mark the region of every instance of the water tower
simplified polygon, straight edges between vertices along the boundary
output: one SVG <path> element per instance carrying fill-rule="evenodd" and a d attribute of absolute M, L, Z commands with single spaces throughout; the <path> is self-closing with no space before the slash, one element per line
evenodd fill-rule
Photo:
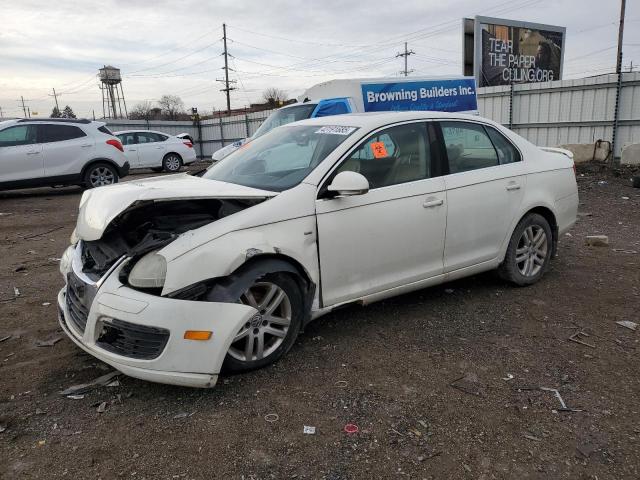
<path fill-rule="evenodd" d="M 100 88 L 102 92 L 103 110 L 103 118 L 127 118 L 128 115 L 122 87 L 122 78 L 120 73 L 120 69 L 112 66 L 105 66 L 99 70 L 99 78 L 101 83 Z M 121 112 L 124 106 L 124 116 Z"/>

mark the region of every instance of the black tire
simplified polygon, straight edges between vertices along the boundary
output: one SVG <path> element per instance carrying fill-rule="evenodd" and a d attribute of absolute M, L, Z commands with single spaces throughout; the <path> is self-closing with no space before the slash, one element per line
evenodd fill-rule
<path fill-rule="evenodd" d="M 84 186 L 87 188 L 93 188 L 118 183 L 119 179 L 119 174 L 114 166 L 105 162 L 97 162 L 90 165 L 86 170 L 84 174 Z"/>
<path fill-rule="evenodd" d="M 632 186 L 635 188 L 640 188 L 640 176 L 636 176 L 632 177 Z"/>
<path fill-rule="evenodd" d="M 304 302 L 300 287 L 294 276 L 287 273 L 272 273 L 259 278 L 249 289 L 256 288 L 256 285 L 267 283 L 273 284 L 280 288 L 286 295 L 290 304 L 291 318 L 286 334 L 279 345 L 270 353 L 262 358 L 254 360 L 238 359 L 236 354 L 232 353 L 237 349 L 241 351 L 246 345 L 249 340 L 241 339 L 236 342 L 232 342 L 232 346 L 226 356 L 222 368 L 224 373 L 240 373 L 264 367 L 276 361 L 289 351 L 299 334 L 304 316 Z M 256 332 L 256 323 L 265 321 L 259 313 L 243 326 L 237 336 L 243 334 L 243 328 Z M 238 302 L 248 303 L 239 297 Z M 269 323 L 265 328 L 274 325 Z M 263 340 L 265 346 L 268 340 Z M 258 321 L 253 320 L 259 317 Z M 243 293 L 242 297 L 247 293 Z M 252 346 L 252 354 L 254 349 Z"/>
<path fill-rule="evenodd" d="M 182 158 L 178 154 L 174 153 L 167 153 L 163 159 L 162 168 L 165 172 L 170 173 L 175 173 L 179 172 L 183 164 Z"/>
<path fill-rule="evenodd" d="M 526 286 L 537 282 L 547 270 L 552 257 L 553 243 L 552 230 L 547 220 L 541 215 L 534 213 L 529 213 L 519 221 L 512 235 L 503 261 L 497 271 L 502 278 L 519 286 Z M 541 248 L 536 248 L 536 244 L 540 242 L 540 237 L 537 242 L 528 243 L 528 238 L 533 236 L 532 231 L 538 236 L 538 232 L 543 232 L 545 237 L 545 248 L 543 253 Z"/>
<path fill-rule="evenodd" d="M 163 167 L 155 167 L 151 168 L 152 171 L 158 173 L 163 171 Z"/>

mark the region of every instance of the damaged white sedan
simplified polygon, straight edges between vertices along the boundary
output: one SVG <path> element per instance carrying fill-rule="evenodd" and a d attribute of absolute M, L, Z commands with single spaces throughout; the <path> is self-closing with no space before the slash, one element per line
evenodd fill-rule
<path fill-rule="evenodd" d="M 539 148 L 494 122 L 477 117 L 430 112 L 407 112 L 345 115 L 307 120 L 283 126 L 243 146 L 224 160 L 194 177 L 185 174 L 128 182 L 83 193 L 77 225 L 60 267 L 67 283 L 58 296 L 60 322 L 67 335 L 84 350 L 130 376 L 157 382 L 211 388 L 221 371 L 238 372 L 265 366 L 288 352 L 305 323 L 344 304 L 370 302 L 491 269 L 517 285 L 532 284 L 542 277 L 556 251 L 557 239 L 575 223 L 578 197 L 571 153 L 562 150 Z"/>

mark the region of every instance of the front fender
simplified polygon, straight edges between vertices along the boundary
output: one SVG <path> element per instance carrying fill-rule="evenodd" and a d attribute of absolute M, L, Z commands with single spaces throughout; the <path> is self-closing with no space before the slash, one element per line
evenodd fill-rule
<path fill-rule="evenodd" d="M 302 266 L 312 282 L 318 285 L 318 258 L 317 253 L 315 215 L 308 216 L 228 233 L 168 261 L 166 278 L 162 293 L 165 296 L 184 288 L 209 279 L 228 276 L 256 255 L 276 255 L 290 258 Z"/>

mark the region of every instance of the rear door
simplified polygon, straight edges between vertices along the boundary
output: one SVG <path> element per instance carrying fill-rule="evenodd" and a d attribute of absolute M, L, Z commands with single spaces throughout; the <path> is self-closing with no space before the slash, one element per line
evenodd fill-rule
<path fill-rule="evenodd" d="M 123 146 L 125 155 L 131 167 L 132 168 L 140 167 L 139 166 L 137 143 L 135 132 L 118 133 L 117 136 L 119 140 L 120 140 Z"/>
<path fill-rule="evenodd" d="M 139 167 L 145 168 L 162 166 L 162 162 L 165 152 L 166 146 L 164 142 L 168 137 L 154 132 L 137 132 L 137 144 Z"/>
<path fill-rule="evenodd" d="M 40 178 L 44 176 L 44 162 L 42 152 L 42 147 L 37 141 L 37 129 L 36 125 L 30 125 L 15 125 L 0 131 L 0 182 L 5 182 L 30 179 Z"/>
<path fill-rule="evenodd" d="M 521 156 L 517 148 L 493 127 L 478 122 L 456 121 L 439 122 L 450 173 L 444 177 L 448 205 L 444 265 L 445 273 L 495 259 L 519 209 L 524 193 L 526 177 L 523 172 Z"/>
<path fill-rule="evenodd" d="M 79 174 L 87 161 L 92 158 L 95 148 L 95 140 L 77 126 L 56 124 L 38 124 L 39 136 L 43 149 L 45 174 L 48 178 L 75 174 Z"/>

